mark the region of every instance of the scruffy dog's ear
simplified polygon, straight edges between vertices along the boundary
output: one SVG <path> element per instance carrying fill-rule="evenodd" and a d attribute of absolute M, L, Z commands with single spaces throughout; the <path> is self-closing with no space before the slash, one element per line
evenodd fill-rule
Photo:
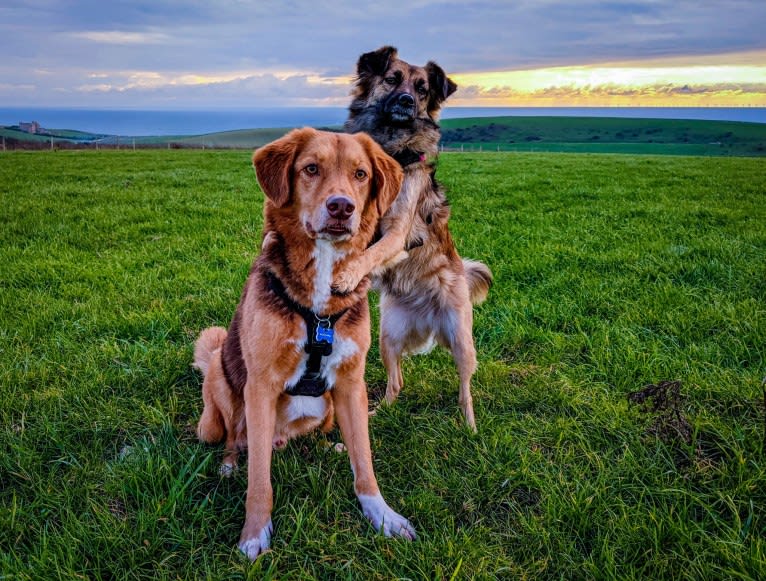
<path fill-rule="evenodd" d="M 400 190 L 403 179 L 403 171 L 399 163 L 386 153 L 374 140 L 364 133 L 358 133 L 353 136 L 364 145 L 373 166 L 373 190 L 372 195 L 376 205 L 379 216 L 383 216 L 394 201 Z"/>
<path fill-rule="evenodd" d="M 397 49 L 390 46 L 384 46 L 374 51 L 362 54 L 359 58 L 357 64 L 357 73 L 360 78 L 383 75 L 388 68 L 392 59 L 397 57 Z"/>
<path fill-rule="evenodd" d="M 441 67 L 433 61 L 429 61 L 425 67 L 428 75 L 430 92 L 429 107 L 429 111 L 438 108 L 442 102 L 457 90 L 457 85 L 450 79 L 447 76 Z"/>
<path fill-rule="evenodd" d="M 293 164 L 298 151 L 310 138 L 316 135 L 316 130 L 307 127 L 300 129 L 296 129 L 281 138 L 255 150 L 253 157 L 253 164 L 259 184 L 267 197 L 273 202 L 276 207 L 281 207 L 288 203 L 291 197 Z"/>

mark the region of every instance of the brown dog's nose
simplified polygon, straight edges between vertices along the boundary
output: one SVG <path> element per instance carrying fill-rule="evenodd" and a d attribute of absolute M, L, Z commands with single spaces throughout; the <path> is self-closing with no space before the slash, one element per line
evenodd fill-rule
<path fill-rule="evenodd" d="M 343 220 L 350 218 L 355 209 L 354 203 L 349 199 L 343 196 L 332 196 L 327 200 L 326 205 L 329 215 L 333 218 Z"/>

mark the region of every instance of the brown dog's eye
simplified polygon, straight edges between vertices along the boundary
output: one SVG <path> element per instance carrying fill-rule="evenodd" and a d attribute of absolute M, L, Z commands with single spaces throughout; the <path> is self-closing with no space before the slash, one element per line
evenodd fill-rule
<path fill-rule="evenodd" d="M 355 175 L 356 179 L 361 181 L 365 179 L 366 179 L 367 175 L 366 171 L 362 169 L 357 169 L 355 173 Z"/>
<path fill-rule="evenodd" d="M 310 175 L 317 175 L 319 170 L 317 165 L 315 164 L 308 164 L 304 169 L 305 172 Z"/>

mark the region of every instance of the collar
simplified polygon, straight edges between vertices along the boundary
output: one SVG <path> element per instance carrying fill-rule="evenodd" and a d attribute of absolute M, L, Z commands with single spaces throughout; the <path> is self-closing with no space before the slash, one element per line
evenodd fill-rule
<path fill-rule="evenodd" d="M 304 349 L 309 355 L 305 372 L 295 385 L 288 387 L 285 391 L 286 395 L 319 397 L 325 393 L 329 387 L 320 372 L 322 358 L 331 355 L 334 338 L 334 326 L 341 317 L 347 312 L 348 308 L 327 316 L 320 316 L 310 309 L 296 302 L 289 296 L 283 283 L 275 274 L 269 271 L 267 275 L 268 288 L 291 310 L 299 314 L 305 321 L 307 333 L 307 341 Z"/>
<path fill-rule="evenodd" d="M 415 151 L 411 149 L 405 149 L 396 153 L 392 156 L 403 168 L 409 165 L 420 162 L 426 162 L 426 157 L 425 153 Z"/>

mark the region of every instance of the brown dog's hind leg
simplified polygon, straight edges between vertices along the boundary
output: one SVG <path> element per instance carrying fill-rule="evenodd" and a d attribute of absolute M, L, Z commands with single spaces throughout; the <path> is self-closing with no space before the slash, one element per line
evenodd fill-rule
<path fill-rule="evenodd" d="M 222 375 L 220 360 L 220 353 L 216 353 L 212 358 L 210 365 L 203 381 L 202 393 L 203 403 L 203 411 L 199 420 L 196 431 L 199 439 L 203 442 L 210 444 L 215 444 L 220 442 L 224 438 L 226 431 L 223 414 L 216 401 L 215 394 L 218 387 L 217 382 L 221 381 Z"/>

